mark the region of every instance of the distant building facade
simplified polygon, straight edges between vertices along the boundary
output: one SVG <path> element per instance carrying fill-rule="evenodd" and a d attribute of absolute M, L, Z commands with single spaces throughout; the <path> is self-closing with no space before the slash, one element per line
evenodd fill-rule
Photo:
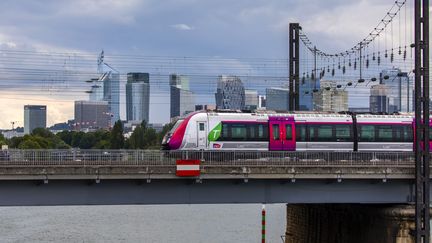
<path fill-rule="evenodd" d="M 389 113 L 388 104 L 389 106 L 388 90 L 387 86 L 383 84 L 379 84 L 377 85 L 373 85 L 370 90 L 370 95 L 369 104 L 370 112 L 375 113 Z"/>
<path fill-rule="evenodd" d="M 74 130 L 97 129 L 108 129 L 111 125 L 111 115 L 109 111 L 109 103 L 106 101 L 75 101 L 74 110 Z"/>
<path fill-rule="evenodd" d="M 320 88 L 318 92 L 314 92 L 313 96 L 314 110 L 319 111 L 333 112 L 348 111 L 348 92 L 343 90 L 338 90 L 336 81 L 321 81 Z"/>
<path fill-rule="evenodd" d="M 36 128 L 46 128 L 47 116 L 47 106 L 43 105 L 25 105 L 24 108 L 24 134 L 29 134 Z"/>
<path fill-rule="evenodd" d="M 304 77 L 301 81 L 299 87 L 299 109 L 302 111 L 312 111 L 314 107 L 313 104 L 313 100 L 314 90 L 319 90 L 320 88 L 320 80 L 318 79 L 314 81 L 313 79 Z"/>
<path fill-rule="evenodd" d="M 222 75 L 218 77 L 217 88 L 215 95 L 217 109 L 228 109 L 239 110 L 244 109 L 245 105 L 245 90 L 242 82 L 240 78 L 236 76 L 230 76 Z"/>
<path fill-rule="evenodd" d="M 266 96 L 264 95 L 259 95 L 258 100 L 258 109 L 266 109 Z"/>
<path fill-rule="evenodd" d="M 284 111 L 288 111 L 289 109 L 289 89 L 287 88 L 280 88 L 274 87 L 272 88 L 267 88 L 266 91 L 266 98 L 265 102 L 266 108 L 267 110 Z"/>
<path fill-rule="evenodd" d="M 256 90 L 251 90 L 245 89 L 245 105 L 244 109 L 249 110 L 256 110 L 258 107 L 258 102 L 259 104 L 258 97 L 258 91 Z"/>
<path fill-rule="evenodd" d="M 413 101 L 412 97 L 413 89 L 413 84 L 406 72 L 401 72 L 401 70 L 397 68 L 390 68 L 382 71 L 380 75 L 380 84 L 385 84 L 388 89 L 387 93 L 388 101 L 388 113 L 401 112 L 413 112 Z"/>
<path fill-rule="evenodd" d="M 108 102 L 108 111 L 111 115 L 111 123 L 113 124 L 120 119 L 120 77 L 119 73 L 115 73 L 111 71 L 101 74 L 99 78 L 91 79 L 87 82 L 91 82 L 92 84 L 89 96 L 89 101 L 104 101 Z"/>
<path fill-rule="evenodd" d="M 138 121 L 140 122 L 144 120 L 149 122 L 149 110 L 150 94 L 150 90 L 149 73 L 127 73 L 126 94 L 126 113 L 127 121 Z"/>
<path fill-rule="evenodd" d="M 194 103 L 194 96 L 193 92 L 189 88 L 189 78 L 184 75 L 172 74 L 169 76 L 170 92 L 170 118 L 179 117 L 177 116 L 182 116 L 195 110 Z"/>
<path fill-rule="evenodd" d="M 198 104 L 196 105 L 195 106 L 195 111 L 208 110 L 215 110 L 216 108 L 216 106 L 215 105 L 203 104 Z"/>

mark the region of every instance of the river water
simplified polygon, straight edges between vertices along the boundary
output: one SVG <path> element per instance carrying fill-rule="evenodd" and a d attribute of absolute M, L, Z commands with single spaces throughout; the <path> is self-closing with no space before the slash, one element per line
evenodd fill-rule
<path fill-rule="evenodd" d="M 145 205 L 109 206 L 66 206 L 44 207 L 0 207 L 0 242 L 93 242 L 174 242 L 179 243 L 206 242 L 260 242 L 261 236 L 261 204 L 231 204 L 229 205 L 177 205 L 149 206 Z M 267 242 L 282 242 L 281 237 L 284 233 L 286 224 L 284 204 L 266 205 L 267 221 Z"/>

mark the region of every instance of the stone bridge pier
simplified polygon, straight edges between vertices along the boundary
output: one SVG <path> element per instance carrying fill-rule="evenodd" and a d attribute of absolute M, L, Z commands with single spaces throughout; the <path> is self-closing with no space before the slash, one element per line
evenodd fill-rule
<path fill-rule="evenodd" d="M 285 243 L 392 243 L 415 243 L 413 231 L 415 228 L 414 218 L 415 210 L 415 205 L 350 204 L 287 204 L 287 224 L 285 238 Z"/>

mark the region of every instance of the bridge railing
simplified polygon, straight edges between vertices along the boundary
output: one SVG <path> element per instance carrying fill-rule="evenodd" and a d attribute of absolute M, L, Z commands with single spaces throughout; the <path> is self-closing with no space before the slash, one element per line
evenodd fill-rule
<path fill-rule="evenodd" d="M 317 152 L 309 151 L 305 152 L 273 151 L 170 151 L 148 150 L 34 150 L 25 150 L 12 149 L 0 151 L 0 166 L 175 166 L 177 159 L 194 159 L 201 160 L 203 166 L 268 166 L 323 167 L 372 167 L 376 166 L 395 167 L 414 167 L 414 152 Z"/>

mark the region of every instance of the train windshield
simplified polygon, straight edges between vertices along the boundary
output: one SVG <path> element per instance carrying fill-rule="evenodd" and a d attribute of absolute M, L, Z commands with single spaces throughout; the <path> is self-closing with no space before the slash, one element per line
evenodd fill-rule
<path fill-rule="evenodd" d="M 177 121 L 169 132 L 169 134 L 175 133 L 174 132 L 180 125 L 183 121 L 183 119 L 181 119 Z"/>

